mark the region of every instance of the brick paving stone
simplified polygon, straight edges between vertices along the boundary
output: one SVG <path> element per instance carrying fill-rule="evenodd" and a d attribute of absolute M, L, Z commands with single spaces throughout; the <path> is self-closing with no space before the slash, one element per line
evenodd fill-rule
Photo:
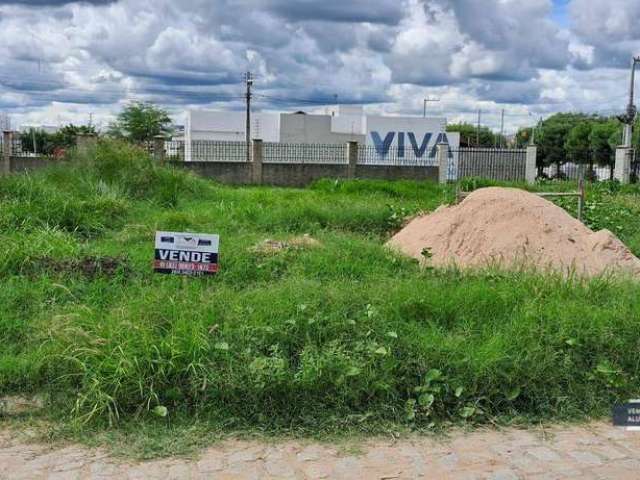
<path fill-rule="evenodd" d="M 640 433 L 622 431 L 602 423 L 581 426 L 556 426 L 544 429 L 522 430 L 480 430 L 472 432 L 452 431 L 444 438 L 412 437 L 391 443 L 387 440 L 371 440 L 358 446 L 362 453 L 343 456 L 337 454 L 339 448 L 326 444 L 289 441 L 269 444 L 241 441 L 227 441 L 204 450 L 198 459 L 166 459 L 144 462 L 126 462 L 109 457 L 105 452 L 74 446 L 59 448 L 43 445 L 21 443 L 20 436 L 12 437 L 9 432 L 0 431 L 0 480 L 75 480 L 110 480 L 114 479 L 143 480 L 225 480 L 299 479 L 304 480 L 343 479 L 404 480 L 427 479 L 474 480 L 557 480 L 640 479 Z"/>
<path fill-rule="evenodd" d="M 290 459 L 284 457 L 280 458 L 276 458 L 268 457 L 264 463 L 264 468 L 266 471 L 266 473 L 274 478 L 284 479 L 288 479 L 297 478 L 296 470 L 291 464 Z"/>
<path fill-rule="evenodd" d="M 542 473 L 549 470 L 549 464 L 534 457 L 529 455 L 524 454 L 522 455 L 514 455 L 509 461 L 509 465 L 520 473 L 527 475 Z"/>
<path fill-rule="evenodd" d="M 595 468 L 590 472 L 595 475 L 596 478 L 606 480 L 614 479 L 617 480 L 638 480 L 640 477 L 640 471 L 635 468 L 630 468 L 626 466 L 614 463 Z"/>
<path fill-rule="evenodd" d="M 266 478 L 264 469 L 262 465 L 262 460 L 257 460 L 253 461 L 229 462 L 228 466 L 216 475 L 222 478 L 235 478 L 239 480 L 256 480 Z"/>
<path fill-rule="evenodd" d="M 123 470 L 127 466 L 103 461 L 97 461 L 89 465 L 89 478 L 92 480 L 107 480 L 113 478 L 122 478 L 124 475 Z"/>
<path fill-rule="evenodd" d="M 359 480 L 364 478 L 362 464 L 359 458 L 352 456 L 337 458 L 334 462 L 334 472 L 335 478 L 339 478 L 343 480 Z"/>
<path fill-rule="evenodd" d="M 309 461 L 315 461 L 321 459 L 328 454 L 325 449 L 320 446 L 316 445 L 309 445 L 304 447 L 296 454 L 297 460 L 302 462 Z"/>
<path fill-rule="evenodd" d="M 438 465 L 447 471 L 451 471 L 455 470 L 458 466 L 459 462 L 459 457 L 457 453 L 450 451 L 443 455 L 438 457 L 437 460 Z"/>
<path fill-rule="evenodd" d="M 263 447 L 248 447 L 240 450 L 234 451 L 229 455 L 228 460 L 229 463 L 244 462 L 250 462 L 255 461 L 260 459 L 264 456 L 265 452 Z"/>
<path fill-rule="evenodd" d="M 603 464 L 603 461 L 595 454 L 589 451 L 583 450 L 578 451 L 572 451 L 568 452 L 568 455 L 575 460 L 577 464 L 581 467 L 598 466 Z"/>
<path fill-rule="evenodd" d="M 490 474 L 489 480 L 520 480 L 524 478 L 516 473 L 516 472 L 510 469 L 500 469 Z"/>
<path fill-rule="evenodd" d="M 219 453 L 214 451 L 209 451 L 197 462 L 197 466 L 198 470 L 201 474 L 215 472 L 223 469 L 225 465 L 225 461 L 223 456 Z"/>
<path fill-rule="evenodd" d="M 311 480 L 319 480 L 331 478 L 334 470 L 333 466 L 330 462 L 326 462 L 306 461 L 300 467 L 300 469 L 304 475 L 304 478 Z"/>
<path fill-rule="evenodd" d="M 526 477 L 527 480 L 595 480 L 597 477 L 589 473 L 582 472 L 576 469 L 569 469 L 567 470 L 563 470 L 552 472 L 547 472 Z"/>
<path fill-rule="evenodd" d="M 545 462 L 556 462 L 562 460 L 559 454 L 550 448 L 546 446 L 536 446 L 534 447 L 527 447 L 524 452 L 525 455 L 529 455 L 540 461 Z"/>

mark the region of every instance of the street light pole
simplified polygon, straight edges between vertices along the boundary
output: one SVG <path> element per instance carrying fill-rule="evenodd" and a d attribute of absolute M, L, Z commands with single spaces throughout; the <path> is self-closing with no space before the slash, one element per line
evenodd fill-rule
<path fill-rule="evenodd" d="M 635 73 L 636 64 L 640 64 L 640 56 L 632 58 L 631 71 L 631 77 L 629 101 L 625 114 L 619 118 L 624 124 L 623 147 L 631 147 L 632 141 L 633 126 L 636 116 L 637 110 L 634 103 Z"/>
<path fill-rule="evenodd" d="M 423 107 L 423 118 L 426 118 L 427 103 L 430 102 L 438 102 L 441 100 L 438 98 L 424 98 Z"/>

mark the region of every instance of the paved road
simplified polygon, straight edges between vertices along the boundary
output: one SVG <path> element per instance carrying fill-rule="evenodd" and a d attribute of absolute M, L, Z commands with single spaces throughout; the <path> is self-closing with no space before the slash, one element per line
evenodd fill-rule
<path fill-rule="evenodd" d="M 421 438 L 404 439 L 397 442 L 380 439 L 358 445 L 357 453 L 347 453 L 330 445 L 307 442 L 290 441 L 274 444 L 239 441 L 227 441 L 205 450 L 198 459 L 171 458 L 142 463 L 126 462 L 111 458 L 104 452 L 77 446 L 53 447 L 21 443 L 8 431 L 0 431 L 0 478 L 13 480 L 64 479 L 181 479 L 241 480 L 246 479 L 387 479 L 488 479 L 499 480 L 522 479 L 540 480 L 547 479 L 640 479 L 640 433 L 630 433 L 599 423 L 580 427 L 559 427 L 530 430 L 477 431 L 472 433 L 455 432 L 443 439 Z"/>

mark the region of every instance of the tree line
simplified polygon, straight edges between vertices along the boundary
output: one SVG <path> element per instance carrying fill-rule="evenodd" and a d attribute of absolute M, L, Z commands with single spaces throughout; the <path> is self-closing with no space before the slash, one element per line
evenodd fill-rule
<path fill-rule="evenodd" d="M 538 148 L 538 173 L 539 177 L 550 176 L 562 177 L 562 166 L 568 163 L 588 165 L 587 174 L 593 176 L 596 167 L 609 167 L 609 177 L 613 178 L 616 148 L 622 144 L 623 125 L 617 118 L 577 113 L 557 113 L 542 121 L 535 127 L 523 128 L 518 131 L 514 139 L 508 139 L 486 127 L 479 127 L 469 123 L 449 124 L 446 131 L 460 133 L 460 146 L 490 148 L 504 146 L 523 148 L 533 142 Z M 640 151 L 640 118 L 634 127 L 633 144 L 636 151 Z M 555 174 L 545 175 L 545 169 L 552 166 Z"/>
<path fill-rule="evenodd" d="M 540 122 L 536 127 L 520 129 L 516 136 L 516 144 L 523 147 L 530 142 L 533 136 L 538 149 L 538 160 L 537 164 L 539 176 L 544 176 L 543 172 L 546 167 L 553 166 L 557 176 L 562 176 L 561 168 L 565 163 L 584 164 L 588 166 L 587 171 L 589 175 L 593 176 L 595 167 L 607 167 L 612 179 L 615 163 L 615 149 L 622 144 L 623 134 L 623 125 L 617 118 L 596 115 L 569 113 L 558 113 Z M 635 149 L 640 149 L 640 119 L 635 125 L 632 143 Z"/>
<path fill-rule="evenodd" d="M 124 107 L 114 122 L 110 124 L 104 135 L 111 137 L 123 139 L 142 146 L 149 147 L 157 135 L 169 136 L 172 132 L 171 126 L 172 122 L 168 114 L 165 110 L 147 102 L 134 102 Z M 49 133 L 41 129 L 31 128 L 21 133 L 20 139 L 21 147 L 23 152 L 35 153 L 54 156 L 61 156 L 69 148 L 76 144 L 76 137 L 81 134 L 98 134 L 93 125 L 81 126 L 70 124 L 61 128 L 56 133 Z"/>

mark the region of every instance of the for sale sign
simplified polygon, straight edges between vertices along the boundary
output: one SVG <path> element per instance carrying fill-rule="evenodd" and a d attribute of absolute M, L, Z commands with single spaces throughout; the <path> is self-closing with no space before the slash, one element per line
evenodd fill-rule
<path fill-rule="evenodd" d="M 199 276 L 215 274 L 218 270 L 219 235 L 170 232 L 156 232 L 154 270 L 159 273 Z"/>

